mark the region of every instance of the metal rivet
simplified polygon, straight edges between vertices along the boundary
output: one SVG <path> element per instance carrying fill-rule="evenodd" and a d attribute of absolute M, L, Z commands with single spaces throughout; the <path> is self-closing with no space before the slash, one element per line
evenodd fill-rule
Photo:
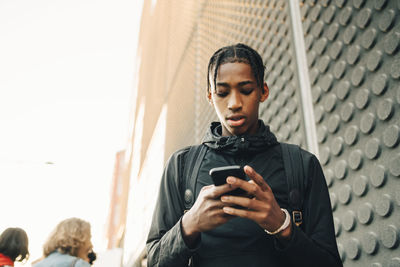
<path fill-rule="evenodd" d="M 369 71 L 376 71 L 379 66 L 381 62 L 382 58 L 382 52 L 378 51 L 374 51 L 368 56 L 367 63 L 367 67 Z"/>
<path fill-rule="evenodd" d="M 353 65 L 354 64 L 355 64 L 358 59 L 360 55 L 360 46 L 356 45 L 352 45 L 348 50 L 346 58 L 349 64 Z"/>
<path fill-rule="evenodd" d="M 322 92 L 321 87 L 317 85 L 312 88 L 312 99 L 314 104 L 318 103 L 321 97 Z"/>
<path fill-rule="evenodd" d="M 356 224 L 355 215 L 353 211 L 349 210 L 344 215 L 342 221 L 343 228 L 347 231 L 352 231 L 354 228 Z"/>
<path fill-rule="evenodd" d="M 360 66 L 355 69 L 354 70 L 351 77 L 352 84 L 355 86 L 358 86 L 363 82 L 365 74 L 365 68 L 361 66 Z"/>
<path fill-rule="evenodd" d="M 389 216 L 392 210 L 392 201 L 391 197 L 387 194 L 385 194 L 381 196 L 380 197 L 376 203 L 376 210 L 377 214 L 383 217 L 385 217 Z"/>
<path fill-rule="evenodd" d="M 311 31 L 314 36 L 315 37 L 319 38 L 322 32 L 324 25 L 325 24 L 321 21 L 318 21 L 313 27 L 313 29 Z"/>
<path fill-rule="evenodd" d="M 327 31 L 327 38 L 331 41 L 333 41 L 337 36 L 339 29 L 339 25 L 338 23 L 334 23 L 331 25 L 330 26 Z"/>
<path fill-rule="evenodd" d="M 325 147 L 326 148 L 322 148 L 320 152 L 320 157 L 321 163 L 322 165 L 326 165 L 329 161 L 330 157 L 330 152 L 329 148 Z"/>
<path fill-rule="evenodd" d="M 365 8 L 358 14 L 357 21 L 357 25 L 362 29 L 363 29 L 367 26 L 370 21 L 372 13 L 370 8 Z"/>
<path fill-rule="evenodd" d="M 335 64 L 334 71 L 335 78 L 338 79 L 342 78 L 343 74 L 345 73 L 346 67 L 346 62 L 343 60 L 340 61 Z"/>
<path fill-rule="evenodd" d="M 371 222 L 373 217 L 373 213 L 372 209 L 373 209 L 372 205 L 369 203 L 365 203 L 361 205 L 360 205 L 358 209 L 357 210 L 357 217 L 360 223 L 364 224 L 368 224 Z"/>
<path fill-rule="evenodd" d="M 370 94 L 368 90 L 366 89 L 362 89 L 357 93 L 356 97 L 356 101 L 355 101 L 357 108 L 362 109 L 366 108 L 369 102 L 370 96 Z"/>
<path fill-rule="evenodd" d="M 372 168 L 370 177 L 371 183 L 374 187 L 380 187 L 385 184 L 386 178 L 386 174 L 384 166 L 380 165 L 376 165 Z"/>
<path fill-rule="evenodd" d="M 398 79 L 400 76 L 400 59 L 397 59 L 393 61 L 391 68 L 391 75 L 394 79 Z"/>
<path fill-rule="evenodd" d="M 342 160 L 341 160 L 337 162 L 335 166 L 335 174 L 336 178 L 340 179 L 344 179 L 346 177 L 347 173 L 347 165 L 346 161 Z"/>
<path fill-rule="evenodd" d="M 385 129 L 383 133 L 383 141 L 386 146 L 391 148 L 396 146 L 398 144 L 400 137 L 400 130 L 398 126 L 396 125 L 391 125 Z"/>
<path fill-rule="evenodd" d="M 342 121 L 348 122 L 350 121 L 353 115 L 354 111 L 354 104 L 352 103 L 348 103 L 344 105 L 343 106 L 341 110 L 341 118 L 344 120 Z"/>
<path fill-rule="evenodd" d="M 327 57 L 326 55 L 324 56 L 322 56 L 318 62 L 318 67 L 321 72 L 321 73 L 325 73 L 328 68 L 329 64 L 331 61 L 331 60 L 328 55 Z"/>
<path fill-rule="evenodd" d="M 381 149 L 380 147 L 380 143 L 379 139 L 375 138 L 371 138 L 366 144 L 366 148 L 365 150 L 366 156 L 370 159 L 375 159 L 379 154 Z"/>
<path fill-rule="evenodd" d="M 336 88 L 336 94 L 340 100 L 345 100 L 347 97 L 350 91 L 350 83 L 347 81 L 341 81 Z"/>
<path fill-rule="evenodd" d="M 393 248 L 397 246 L 398 242 L 398 232 L 397 228 L 393 225 L 388 225 L 381 230 L 381 235 L 380 233 L 381 240 L 384 246 L 388 248 Z"/>
<path fill-rule="evenodd" d="M 343 186 L 342 187 L 339 192 L 339 201 L 343 204 L 348 204 L 350 202 L 351 198 L 351 187 L 347 184 Z"/>
<path fill-rule="evenodd" d="M 354 194 L 360 197 L 361 196 L 365 195 L 366 191 L 367 193 L 368 184 L 368 180 L 366 176 L 361 175 L 356 177 L 353 183 L 353 190 Z"/>
<path fill-rule="evenodd" d="M 393 102 L 390 98 L 386 98 L 388 99 L 381 100 L 378 105 L 377 115 L 380 120 L 386 120 L 390 119 L 393 113 Z"/>
<path fill-rule="evenodd" d="M 346 7 L 340 12 L 339 17 L 339 21 L 342 26 L 346 26 L 350 20 L 352 13 L 352 8 L 350 7 Z"/>
<path fill-rule="evenodd" d="M 386 89 L 387 85 L 387 80 L 388 78 L 386 74 L 380 74 L 376 76 L 372 84 L 372 90 L 374 94 L 378 95 L 382 95 Z"/>
<path fill-rule="evenodd" d="M 374 6 L 376 10 L 380 10 L 386 5 L 387 1 L 388 0 L 375 0 L 375 6 Z"/>
<path fill-rule="evenodd" d="M 331 47 L 329 52 L 330 56 L 334 59 L 337 59 L 341 53 L 343 47 L 343 43 L 341 41 L 337 41 L 333 43 Z"/>
<path fill-rule="evenodd" d="M 332 112 L 334 109 L 336 105 L 337 99 L 337 98 L 334 94 L 330 94 L 325 98 L 324 107 L 327 112 Z"/>
<path fill-rule="evenodd" d="M 345 5 L 346 1 L 347 0 L 336 0 L 336 5 L 340 8 L 341 8 Z"/>
<path fill-rule="evenodd" d="M 356 33 L 356 27 L 354 26 L 349 26 L 349 28 L 348 26 L 344 32 L 344 36 L 343 37 L 344 43 L 348 45 L 349 44 L 352 42 Z"/>
<path fill-rule="evenodd" d="M 363 158 L 361 150 L 354 150 L 356 151 L 352 151 L 349 156 L 349 166 L 354 170 L 356 170 L 360 168 L 363 162 Z"/>
<path fill-rule="evenodd" d="M 366 0 L 353 0 L 353 6 L 358 9 L 359 9 L 364 5 L 365 1 Z"/>
<path fill-rule="evenodd" d="M 375 118 L 374 114 L 370 113 L 366 113 L 361 119 L 360 128 L 362 132 L 366 134 L 371 132 L 374 129 L 375 125 Z"/>
<path fill-rule="evenodd" d="M 331 89 L 333 81 L 333 76 L 330 74 L 329 74 L 324 77 L 323 78 L 320 83 L 321 84 L 321 88 L 322 88 L 324 92 L 328 92 Z"/>
<path fill-rule="evenodd" d="M 391 10 L 386 10 L 382 15 L 379 22 L 379 27 L 381 31 L 386 32 L 390 29 L 393 24 L 394 18 L 395 18 L 395 14 L 394 10 L 393 10 L 389 9 Z"/>
<path fill-rule="evenodd" d="M 376 253 L 378 249 L 379 246 L 378 239 L 377 235 L 373 232 L 368 232 L 364 234 L 362 238 L 362 245 L 363 249 L 366 253 L 371 255 Z"/>
<path fill-rule="evenodd" d="M 359 132 L 358 127 L 354 126 L 351 126 L 347 128 L 345 134 L 345 140 L 346 144 L 351 145 L 353 145 L 358 139 L 358 134 Z"/>
<path fill-rule="evenodd" d="M 327 128 L 324 126 L 320 126 L 322 127 L 318 127 L 317 134 L 317 140 L 319 144 L 320 142 L 320 144 L 324 142 L 325 142 L 325 141 L 327 137 Z"/>
<path fill-rule="evenodd" d="M 369 49 L 374 45 L 377 33 L 377 31 L 376 30 L 372 28 L 364 32 L 362 36 L 362 45 L 365 49 Z"/>
<path fill-rule="evenodd" d="M 390 173 L 392 174 L 392 175 L 397 177 L 400 176 L 400 154 L 398 154 L 390 161 L 389 166 Z"/>
<path fill-rule="evenodd" d="M 340 117 L 336 114 L 334 115 L 333 115 L 329 118 L 328 123 L 328 131 L 331 133 L 335 133 L 339 129 L 340 121 Z"/>
<path fill-rule="evenodd" d="M 320 123 L 322 120 L 324 116 L 324 112 L 323 107 L 319 106 L 315 108 L 315 115 L 316 123 Z"/>
<path fill-rule="evenodd" d="M 335 137 L 331 144 L 331 150 L 333 154 L 333 155 L 338 156 L 342 152 L 343 148 L 343 143 L 344 141 L 342 137 Z"/>
<path fill-rule="evenodd" d="M 350 259 L 354 260 L 358 258 L 360 253 L 360 245 L 358 240 L 354 238 L 352 238 L 347 241 L 345 246 L 347 254 L 347 255 Z"/>
<path fill-rule="evenodd" d="M 388 34 L 386 38 L 385 37 L 384 46 L 385 52 L 390 55 L 394 54 L 397 50 L 399 46 L 400 40 L 400 33 L 396 32 L 391 32 L 393 33 Z"/>

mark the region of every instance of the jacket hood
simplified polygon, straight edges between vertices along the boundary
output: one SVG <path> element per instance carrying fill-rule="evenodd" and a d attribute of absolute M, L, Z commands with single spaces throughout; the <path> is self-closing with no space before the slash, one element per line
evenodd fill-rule
<path fill-rule="evenodd" d="M 278 144 L 277 140 L 274 134 L 270 131 L 269 126 L 265 125 L 263 121 L 259 119 L 259 127 L 258 132 L 254 135 L 226 136 L 221 136 L 222 131 L 222 127 L 220 122 L 212 122 L 210 127 L 204 139 L 203 144 L 212 149 L 218 151 L 222 153 L 231 154 L 241 154 L 254 153 L 262 151 L 271 146 Z"/>

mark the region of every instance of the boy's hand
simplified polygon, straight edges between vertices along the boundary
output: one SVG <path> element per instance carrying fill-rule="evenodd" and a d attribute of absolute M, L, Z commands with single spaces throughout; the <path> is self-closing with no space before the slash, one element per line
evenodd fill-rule
<path fill-rule="evenodd" d="M 245 172 L 251 180 L 250 182 L 231 177 L 227 177 L 227 183 L 233 186 L 238 187 L 248 192 L 253 197 L 251 198 L 236 196 L 228 196 L 226 195 L 221 197 L 222 202 L 230 205 L 223 207 L 224 213 L 234 216 L 250 219 L 259 224 L 262 228 L 272 232 L 278 229 L 285 221 L 285 215 L 278 204 L 271 189 L 260 174 L 254 171 L 254 169 L 249 166 L 245 166 L 244 169 Z M 291 224 L 283 231 L 276 235 L 286 239 L 291 236 Z M 239 205 L 245 209 L 237 209 L 231 206 L 235 205 Z"/>
<path fill-rule="evenodd" d="M 194 244 L 200 233 L 206 231 L 211 230 L 225 223 L 234 217 L 224 212 L 223 207 L 232 206 L 228 203 L 223 203 L 220 199 L 222 195 L 237 188 L 237 186 L 233 186 L 230 184 L 223 184 L 225 185 L 217 186 L 211 185 L 205 186 L 201 189 L 200 193 L 193 206 L 189 211 L 185 213 L 182 219 L 182 231 L 184 240 L 189 247 Z"/>

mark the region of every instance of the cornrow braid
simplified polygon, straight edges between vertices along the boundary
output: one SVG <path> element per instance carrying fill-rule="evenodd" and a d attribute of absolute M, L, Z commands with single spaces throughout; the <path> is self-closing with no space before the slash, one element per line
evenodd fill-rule
<path fill-rule="evenodd" d="M 230 63 L 239 62 L 249 64 L 252 70 L 256 80 L 258 86 L 263 90 L 264 77 L 265 67 L 262 61 L 261 57 L 255 50 L 248 46 L 241 43 L 239 43 L 234 45 L 223 47 L 217 50 L 211 57 L 208 65 L 207 80 L 207 93 L 210 93 L 211 89 L 211 80 L 215 89 L 216 83 L 217 73 L 219 66 L 225 63 Z"/>

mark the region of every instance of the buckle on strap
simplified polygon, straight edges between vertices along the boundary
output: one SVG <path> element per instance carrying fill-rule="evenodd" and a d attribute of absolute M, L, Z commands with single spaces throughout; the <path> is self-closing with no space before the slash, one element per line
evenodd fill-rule
<path fill-rule="evenodd" d="M 302 212 L 300 211 L 292 211 L 292 215 L 293 221 L 296 225 L 296 226 L 300 226 L 302 223 Z"/>

